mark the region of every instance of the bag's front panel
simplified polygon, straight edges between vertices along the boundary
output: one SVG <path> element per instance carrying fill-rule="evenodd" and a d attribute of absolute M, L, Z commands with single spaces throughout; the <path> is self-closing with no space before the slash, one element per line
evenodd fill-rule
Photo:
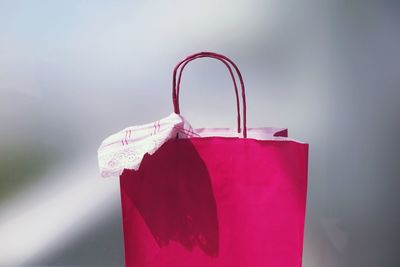
<path fill-rule="evenodd" d="M 171 140 L 152 156 L 144 159 L 139 171 L 125 171 L 121 177 L 121 186 L 126 259 L 127 266 L 297 266 L 301 266 L 306 193 L 307 161 L 308 145 L 288 141 L 259 141 L 250 139 L 228 138 L 195 138 L 188 140 Z"/>

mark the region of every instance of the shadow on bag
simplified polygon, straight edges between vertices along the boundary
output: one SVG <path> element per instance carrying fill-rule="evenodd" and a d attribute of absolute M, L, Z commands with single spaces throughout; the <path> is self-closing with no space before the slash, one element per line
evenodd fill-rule
<path fill-rule="evenodd" d="M 121 189 L 125 199 L 131 204 L 130 209 L 136 209 L 160 247 L 167 246 L 172 240 L 180 243 L 185 249 L 192 250 L 196 245 L 209 256 L 214 257 L 218 255 L 218 224 L 216 204 L 211 185 L 210 176 L 204 163 L 191 143 L 187 140 L 170 140 L 151 156 L 146 154 L 138 171 L 130 170 L 125 170 L 121 176 Z M 131 220 L 141 220 L 133 213 L 125 208 L 124 215 L 124 223 L 129 224 Z M 190 161 L 191 165 L 180 164 L 182 155 L 185 162 Z M 135 244 L 126 244 L 130 247 Z"/>

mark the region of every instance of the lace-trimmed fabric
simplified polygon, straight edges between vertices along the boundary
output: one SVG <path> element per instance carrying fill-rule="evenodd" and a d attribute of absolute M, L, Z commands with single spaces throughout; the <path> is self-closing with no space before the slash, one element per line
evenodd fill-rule
<path fill-rule="evenodd" d="M 234 137 L 239 138 L 243 137 L 241 133 L 238 133 L 236 129 L 226 128 L 205 128 L 193 129 L 190 123 L 180 115 L 173 113 L 170 116 L 154 122 L 142 125 L 129 127 L 105 139 L 98 150 L 98 157 L 100 172 L 102 177 L 116 176 L 120 176 L 124 169 L 138 170 L 141 162 L 145 154 L 153 154 L 166 142 L 170 139 L 178 137 L 180 138 L 207 137 L 226 137 L 230 138 Z M 283 128 L 247 128 L 247 137 L 258 140 L 272 140 L 289 141 L 293 139 L 287 138 L 287 129 Z"/>
<path fill-rule="evenodd" d="M 179 133 L 179 138 L 189 138 L 195 135 L 191 126 L 182 116 L 173 113 L 167 117 L 149 124 L 129 127 L 117 133 L 110 136 L 104 140 L 98 150 L 98 159 L 100 171 L 102 177 L 117 176 L 121 175 L 124 169 L 132 169 L 137 171 L 143 158 L 146 153 L 151 155 L 167 141 L 172 138 L 175 138 Z"/>

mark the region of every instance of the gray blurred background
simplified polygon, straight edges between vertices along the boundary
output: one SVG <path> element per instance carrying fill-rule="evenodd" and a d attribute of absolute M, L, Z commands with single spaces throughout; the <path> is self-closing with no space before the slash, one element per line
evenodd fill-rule
<path fill-rule="evenodd" d="M 0 0 L 0 266 L 124 266 L 118 178 L 100 179 L 97 163 L 97 149 L 104 138 L 128 126 L 151 122 L 172 113 L 171 88 L 171 72 L 175 63 L 188 54 L 200 51 L 215 51 L 231 57 L 241 69 L 247 86 L 248 127 L 268 126 L 288 127 L 290 136 L 310 144 L 309 181 L 304 257 L 304 267 L 335 266 L 400 266 L 400 215 L 399 202 L 400 176 L 399 143 L 396 139 L 400 134 L 400 3 L 393 0 L 343 0 L 319 1 L 305 0 L 133 1 L 86 1 L 82 0 L 36 1 Z M 212 126 L 235 127 L 234 95 L 228 74 L 223 65 L 212 60 L 203 59 L 188 66 L 182 83 L 181 112 L 197 127 Z"/>

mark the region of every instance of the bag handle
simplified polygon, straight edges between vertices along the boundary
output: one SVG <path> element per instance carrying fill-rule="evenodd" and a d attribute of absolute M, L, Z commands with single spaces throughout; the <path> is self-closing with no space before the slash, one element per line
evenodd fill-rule
<path fill-rule="evenodd" d="M 238 133 L 242 132 L 241 131 L 240 114 L 240 108 L 238 90 L 236 80 L 233 73 L 231 66 L 222 58 L 217 57 L 212 55 L 208 56 L 207 57 L 214 58 L 222 62 L 228 69 L 232 80 L 234 84 L 235 94 L 236 98 L 237 116 Z M 180 84 L 183 71 L 186 65 L 191 61 L 198 58 L 206 57 L 207 56 L 201 55 L 197 55 L 195 56 L 188 58 L 190 59 L 187 58 L 181 66 L 181 68 L 179 72 L 177 83 L 175 87 L 175 93 L 177 101 L 177 107 L 178 105 L 177 111 L 179 112 L 180 111 L 179 106 L 179 100 Z"/>
<path fill-rule="evenodd" d="M 240 110 L 238 90 L 236 81 L 230 65 L 231 64 L 235 70 L 240 82 L 242 93 L 243 119 L 243 137 L 245 138 L 247 137 L 246 116 L 246 107 L 245 88 L 242 76 L 239 69 L 233 61 L 223 55 L 211 52 L 201 52 L 189 56 L 184 59 L 177 64 L 174 69 L 173 74 L 173 87 L 172 94 L 174 107 L 174 111 L 176 114 L 180 114 L 179 103 L 179 95 L 180 83 L 183 70 L 186 65 L 191 61 L 196 59 L 205 57 L 212 58 L 216 59 L 222 62 L 228 69 L 230 73 L 232 80 L 234 84 L 236 97 L 238 128 L 238 133 L 242 132 L 241 131 L 240 126 Z M 178 82 L 176 82 L 176 77 L 179 67 L 181 67 L 178 78 Z"/>

